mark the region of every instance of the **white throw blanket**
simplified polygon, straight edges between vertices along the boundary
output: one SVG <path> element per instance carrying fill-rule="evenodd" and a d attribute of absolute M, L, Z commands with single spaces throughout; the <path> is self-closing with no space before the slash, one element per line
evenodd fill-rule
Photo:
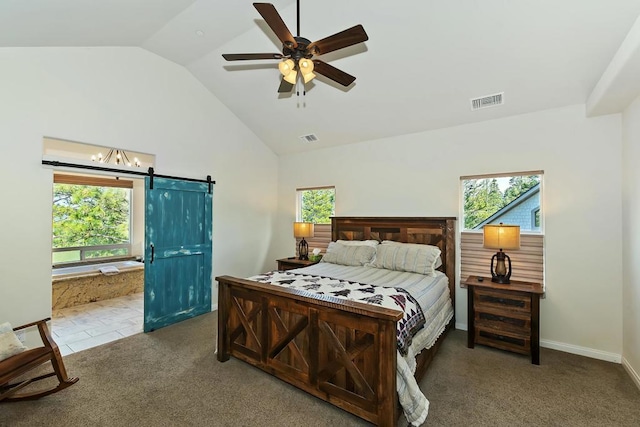
<path fill-rule="evenodd" d="M 453 312 L 448 292 L 440 297 L 438 304 L 442 305 L 443 309 L 438 312 L 425 327 L 425 329 L 416 335 L 409 349 L 409 353 L 404 357 L 398 352 L 397 357 L 396 384 L 399 400 L 406 418 L 409 424 L 420 425 L 426 420 L 429 408 L 429 401 L 423 393 L 418 384 L 414 376 L 416 368 L 416 361 L 415 357 L 423 350 L 431 347 L 442 333 L 453 316 Z"/>

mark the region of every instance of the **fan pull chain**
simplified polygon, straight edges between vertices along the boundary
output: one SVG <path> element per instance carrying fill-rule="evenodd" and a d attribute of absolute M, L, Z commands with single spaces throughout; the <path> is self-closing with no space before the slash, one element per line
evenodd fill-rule
<path fill-rule="evenodd" d="M 297 107 L 300 108 L 300 87 L 302 87 L 302 107 L 306 107 L 306 98 L 305 100 L 306 95 L 306 91 L 305 86 L 302 80 L 298 79 L 297 81 L 296 79 L 296 89 L 297 103 Z"/>

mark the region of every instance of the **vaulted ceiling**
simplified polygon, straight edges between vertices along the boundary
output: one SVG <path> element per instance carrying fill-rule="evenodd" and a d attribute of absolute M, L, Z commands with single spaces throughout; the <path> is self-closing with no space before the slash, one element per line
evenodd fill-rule
<path fill-rule="evenodd" d="M 314 41 L 361 23 L 370 37 L 365 43 L 324 55 L 320 58 L 357 78 L 347 89 L 320 75 L 307 86 L 306 94 L 277 94 L 280 78 L 276 60 L 225 62 L 221 53 L 281 52 L 281 44 L 248 0 L 112 0 L 99 2 L 82 0 L 3 0 L 0 4 L 0 47 L 67 46 L 139 46 L 185 67 L 278 155 L 435 129 L 586 102 L 640 15 L 640 0 L 411 0 L 396 2 L 377 0 L 300 0 L 300 35 Z M 296 36 L 296 2 L 292 0 L 271 0 L 292 33 Z M 471 112 L 470 98 L 504 92 L 504 105 Z M 315 133 L 319 142 L 303 144 L 298 137 Z"/>

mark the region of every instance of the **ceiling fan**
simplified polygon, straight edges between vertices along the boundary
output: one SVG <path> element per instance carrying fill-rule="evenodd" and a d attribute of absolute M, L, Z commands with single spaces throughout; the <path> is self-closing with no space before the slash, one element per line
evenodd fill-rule
<path fill-rule="evenodd" d="M 284 59 L 279 64 L 279 69 L 282 75 L 282 79 L 278 92 L 283 93 L 290 92 L 299 79 L 306 83 L 315 77 L 314 72 L 322 75 L 346 87 L 353 83 L 355 77 L 328 64 L 314 57 L 354 45 L 366 41 L 368 37 L 362 25 L 358 25 L 314 42 L 300 36 L 300 13 L 299 0 L 297 0 L 297 36 L 293 36 L 273 5 L 269 3 L 252 3 L 272 30 L 282 43 L 282 53 L 257 53 L 223 54 L 224 59 L 228 61 L 274 59 Z"/>

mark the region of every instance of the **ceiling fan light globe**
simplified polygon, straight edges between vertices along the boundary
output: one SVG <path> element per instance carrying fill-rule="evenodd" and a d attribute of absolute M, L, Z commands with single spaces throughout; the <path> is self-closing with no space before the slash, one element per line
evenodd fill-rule
<path fill-rule="evenodd" d="M 304 74 L 303 75 L 304 83 L 307 83 L 316 77 L 316 75 L 312 72 L 308 72 Z"/>
<path fill-rule="evenodd" d="M 300 70 L 303 75 L 312 72 L 314 68 L 314 62 L 308 59 L 304 58 L 299 61 L 299 66 Z"/>
<path fill-rule="evenodd" d="M 295 84 L 296 83 L 297 73 L 295 70 L 293 70 L 283 77 L 283 78 L 285 81 L 291 84 Z"/>
<path fill-rule="evenodd" d="M 289 59 L 286 60 L 281 62 L 280 62 L 278 66 L 281 73 L 285 77 L 291 73 L 294 69 L 295 64 L 294 64 L 293 60 Z"/>

